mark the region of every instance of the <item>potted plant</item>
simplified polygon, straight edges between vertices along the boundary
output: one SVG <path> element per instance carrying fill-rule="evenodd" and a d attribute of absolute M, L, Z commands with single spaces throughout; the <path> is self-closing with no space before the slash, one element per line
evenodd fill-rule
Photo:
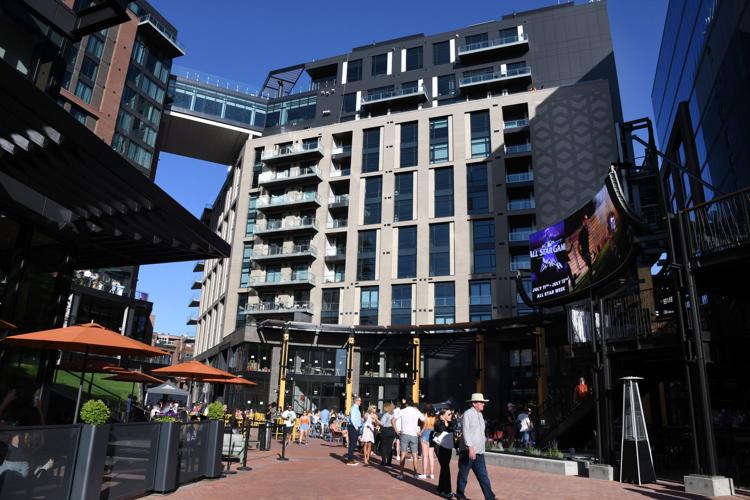
<path fill-rule="evenodd" d="M 71 497 L 86 500 L 92 500 L 99 499 L 104 472 L 104 467 L 109 437 L 109 430 L 110 410 L 102 400 L 89 400 L 82 407 L 79 414 L 82 422 L 78 453 L 77 453 L 71 493 Z"/>

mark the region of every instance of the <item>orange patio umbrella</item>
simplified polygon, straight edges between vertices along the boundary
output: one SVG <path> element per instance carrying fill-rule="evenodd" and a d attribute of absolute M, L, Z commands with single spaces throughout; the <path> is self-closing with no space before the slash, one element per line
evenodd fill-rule
<path fill-rule="evenodd" d="M 62 328 L 53 329 L 7 337 L 0 341 L 0 347 L 25 347 L 39 349 L 57 350 L 81 352 L 85 353 L 83 367 L 86 367 L 89 354 L 136 356 L 152 357 L 168 355 L 169 353 L 107 329 L 95 323 L 90 323 Z M 82 370 L 73 422 L 77 423 L 82 394 L 84 375 Z"/>
<path fill-rule="evenodd" d="M 164 381 L 140 371 L 122 371 L 105 378 L 105 380 L 120 381 L 138 383 L 145 383 L 162 384 Z"/>
<path fill-rule="evenodd" d="M 187 378 L 190 382 L 190 389 L 188 395 L 188 403 L 189 405 L 192 393 L 192 383 L 195 381 L 206 381 L 206 379 L 219 379 L 223 380 L 235 378 L 235 375 L 219 369 L 204 364 L 196 360 L 192 360 L 183 363 L 151 370 L 152 373 L 157 374 L 170 376 Z"/>
<path fill-rule="evenodd" d="M 238 376 L 230 379 L 205 379 L 201 381 L 205 382 L 219 384 L 245 385 L 250 386 L 256 386 L 256 383 L 243 378 Z"/>
<path fill-rule="evenodd" d="M 17 329 L 17 326 L 11 323 L 4 320 L 0 319 L 0 329 Z"/>

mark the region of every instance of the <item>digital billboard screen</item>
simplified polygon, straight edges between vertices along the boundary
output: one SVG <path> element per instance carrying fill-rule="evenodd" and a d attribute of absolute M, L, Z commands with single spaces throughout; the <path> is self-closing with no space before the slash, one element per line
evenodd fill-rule
<path fill-rule="evenodd" d="M 622 214 L 617 208 L 605 186 L 596 194 L 594 198 L 573 214 L 563 220 L 530 235 L 529 241 L 532 291 L 531 298 L 534 303 L 546 302 L 582 291 L 606 278 L 619 269 L 629 255 L 629 237 Z"/>

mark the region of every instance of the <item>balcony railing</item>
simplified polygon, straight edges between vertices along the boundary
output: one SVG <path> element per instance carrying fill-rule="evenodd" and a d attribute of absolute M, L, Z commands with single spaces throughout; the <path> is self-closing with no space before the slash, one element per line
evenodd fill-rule
<path fill-rule="evenodd" d="M 506 80 L 520 77 L 531 76 L 530 66 L 516 68 L 502 72 L 497 72 L 480 74 L 461 78 L 458 86 L 463 87 Z"/>
<path fill-rule="evenodd" d="M 289 158 L 301 155 L 307 155 L 313 153 L 322 156 L 324 153 L 323 145 L 319 142 L 314 143 L 302 143 L 284 146 L 268 150 L 264 150 L 261 155 L 261 160 L 265 162 Z"/>
<path fill-rule="evenodd" d="M 297 220 L 275 221 L 266 222 L 265 224 L 258 223 L 255 227 L 254 234 L 259 234 L 280 231 L 284 231 L 302 229 L 318 229 L 318 224 L 316 219 L 309 217 L 305 217 Z"/>
<path fill-rule="evenodd" d="M 426 99 L 427 97 L 424 85 L 417 85 L 404 88 L 378 91 L 373 93 L 369 93 L 362 98 L 362 105 L 366 105 L 375 103 L 419 96 Z"/>
<path fill-rule="evenodd" d="M 299 311 L 312 313 L 312 304 L 306 301 L 296 301 L 292 303 L 282 302 L 262 302 L 250 304 L 247 304 L 245 308 L 245 314 L 279 313 L 289 313 Z"/>
<path fill-rule="evenodd" d="M 526 259 L 527 260 L 511 260 L 510 265 L 510 270 L 513 271 L 522 270 L 526 270 L 530 269 L 530 260 Z"/>
<path fill-rule="evenodd" d="M 531 209 L 535 208 L 535 201 L 532 197 L 532 199 L 526 199 L 508 200 L 508 210 L 516 210 Z"/>
<path fill-rule="evenodd" d="M 335 208 L 348 207 L 349 203 L 349 194 L 340 194 L 342 195 L 337 195 L 331 198 L 329 198 L 328 205 L 329 208 Z"/>
<path fill-rule="evenodd" d="M 750 244 L 750 187 L 724 196 L 719 197 L 684 211 L 682 215 L 685 221 L 686 233 L 691 257 L 698 258 L 721 252 L 731 251 Z"/>
<path fill-rule="evenodd" d="M 175 34 L 171 33 L 156 17 L 150 14 L 146 14 L 139 18 L 139 25 L 147 23 L 154 27 L 161 35 L 184 55 L 186 50 L 185 46 L 180 42 L 178 40 Z"/>
<path fill-rule="evenodd" d="M 522 119 L 504 121 L 504 129 L 508 129 L 517 128 L 528 126 L 529 122 L 527 117 Z"/>
<path fill-rule="evenodd" d="M 528 35 L 524 33 L 520 35 L 513 35 L 491 40 L 464 45 L 460 46 L 458 51 L 459 56 L 477 52 L 490 50 L 519 44 L 528 42 Z"/>
<path fill-rule="evenodd" d="M 532 146 L 529 142 L 524 144 L 512 145 L 504 145 L 505 150 L 505 154 L 517 154 L 522 153 L 531 152 Z"/>
<path fill-rule="evenodd" d="M 506 183 L 511 183 L 533 181 L 533 174 L 532 170 L 527 172 L 508 174 L 506 176 Z"/>
<path fill-rule="evenodd" d="M 509 233 L 509 241 L 513 242 L 522 241 L 527 242 L 531 234 L 533 234 L 537 230 L 532 228 L 533 229 L 523 229 L 511 230 Z"/>
<path fill-rule="evenodd" d="M 331 150 L 331 156 L 350 156 L 352 151 L 352 146 L 353 145 L 349 144 L 348 145 L 344 145 L 335 147 Z"/>
<path fill-rule="evenodd" d="M 256 208 L 261 209 L 261 208 L 272 207 L 296 204 L 310 202 L 314 202 L 320 204 L 318 193 L 310 191 L 311 192 L 291 193 L 280 196 L 262 196 L 257 198 L 256 203 Z"/>
<path fill-rule="evenodd" d="M 332 168 L 330 171 L 329 176 L 333 178 L 337 177 L 348 176 L 350 175 L 350 169 L 336 169 Z"/>
<path fill-rule="evenodd" d="M 252 259 L 257 260 L 268 259 L 278 257 L 288 257 L 309 255 L 315 257 L 317 253 L 315 247 L 308 245 L 295 245 L 287 247 L 275 247 L 257 248 L 253 250 Z"/>
<path fill-rule="evenodd" d="M 303 273 L 293 274 L 289 276 L 281 276 L 275 275 L 270 277 L 266 276 L 258 277 L 250 277 L 249 284 L 250 287 L 268 286 L 278 286 L 291 285 L 306 284 L 315 285 L 315 275 L 309 272 Z"/>
<path fill-rule="evenodd" d="M 327 229 L 331 229 L 346 228 L 348 224 L 348 219 L 336 219 L 332 220 L 327 221 Z"/>
<path fill-rule="evenodd" d="M 259 184 L 266 184 L 288 180 L 319 176 L 320 174 L 319 170 L 317 166 L 309 166 L 305 167 L 297 168 L 281 171 L 269 171 L 263 172 L 259 175 L 258 180 Z"/>
<path fill-rule="evenodd" d="M 327 272 L 324 276 L 324 283 L 335 283 L 344 282 L 345 279 L 343 275 L 339 275 L 339 276 L 334 272 Z"/>

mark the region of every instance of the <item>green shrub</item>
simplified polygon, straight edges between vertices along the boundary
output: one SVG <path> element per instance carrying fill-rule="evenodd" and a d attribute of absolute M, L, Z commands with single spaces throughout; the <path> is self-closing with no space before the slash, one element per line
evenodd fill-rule
<path fill-rule="evenodd" d="M 551 458 L 561 459 L 564 458 L 563 452 L 559 450 L 556 445 L 551 447 L 550 448 L 547 452 L 547 456 Z"/>
<path fill-rule="evenodd" d="M 224 415 L 224 411 L 223 404 L 217 401 L 209 404 L 207 408 L 207 415 L 209 420 L 223 420 Z"/>
<path fill-rule="evenodd" d="M 542 456 L 542 450 L 538 449 L 538 448 L 531 447 L 526 449 L 525 453 L 528 455 L 537 457 Z"/>
<path fill-rule="evenodd" d="M 178 418 L 171 416 L 155 416 L 153 420 L 153 421 L 161 423 L 171 423 L 178 422 Z"/>
<path fill-rule="evenodd" d="M 84 423 L 94 425 L 104 425 L 110 420 L 110 410 L 104 402 L 100 400 L 89 400 L 81 407 L 80 414 L 80 418 Z"/>

